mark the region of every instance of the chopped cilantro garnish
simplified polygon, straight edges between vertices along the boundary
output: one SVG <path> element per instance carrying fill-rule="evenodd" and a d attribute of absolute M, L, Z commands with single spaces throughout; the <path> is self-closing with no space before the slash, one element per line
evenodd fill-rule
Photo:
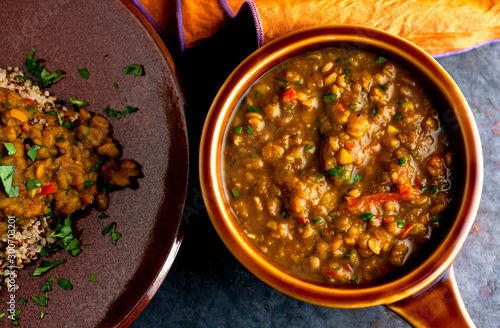
<path fill-rule="evenodd" d="M 377 86 L 385 92 L 388 90 L 388 87 L 386 87 L 382 85 L 379 85 Z"/>
<path fill-rule="evenodd" d="M 9 156 L 14 155 L 17 153 L 17 149 L 15 147 L 13 143 L 3 143 L 5 147 L 7 150 Z"/>
<path fill-rule="evenodd" d="M 70 280 L 62 278 L 59 278 L 57 282 L 58 285 L 62 288 L 68 291 L 69 290 L 73 287 L 73 286 L 70 281 Z"/>
<path fill-rule="evenodd" d="M 350 77 L 349 76 L 345 76 L 345 83 L 348 84 L 350 83 Z"/>
<path fill-rule="evenodd" d="M 128 66 L 124 68 L 124 74 L 129 75 L 133 75 L 140 76 L 144 75 L 144 70 L 143 65 L 133 64 Z"/>
<path fill-rule="evenodd" d="M 281 213 L 281 217 L 286 217 L 286 211 L 282 211 Z"/>
<path fill-rule="evenodd" d="M 52 274 L 42 286 L 41 291 L 42 293 L 47 292 L 52 290 L 52 286 L 54 279 L 54 275 Z"/>
<path fill-rule="evenodd" d="M 351 255 L 350 253 L 346 253 L 343 255 L 343 259 L 349 259 Z"/>
<path fill-rule="evenodd" d="M 346 58 L 344 58 L 344 62 L 347 64 L 348 64 L 352 63 Z"/>
<path fill-rule="evenodd" d="M 284 80 L 285 79 L 276 78 L 276 80 L 280 86 L 288 86 L 288 81 Z"/>
<path fill-rule="evenodd" d="M 382 56 L 380 56 L 376 59 L 375 63 L 377 64 L 381 64 L 388 61 L 388 59 Z"/>
<path fill-rule="evenodd" d="M 6 102 L 5 103 L 4 101 L 3 106 L 7 107 L 12 106 L 10 103 Z"/>
<path fill-rule="evenodd" d="M 344 166 L 338 166 L 333 168 L 328 171 L 327 170 L 327 175 L 330 176 L 335 177 L 339 177 L 339 178 L 343 177 Z"/>
<path fill-rule="evenodd" d="M 309 150 L 314 148 L 314 145 L 305 145 L 304 148 L 304 150 Z"/>
<path fill-rule="evenodd" d="M 52 110 L 53 111 L 48 111 L 47 114 L 55 116 L 57 115 L 57 112 Z"/>
<path fill-rule="evenodd" d="M 440 221 L 443 217 L 442 215 L 435 215 L 437 216 L 432 216 L 431 221 L 432 222 L 436 222 Z"/>
<path fill-rule="evenodd" d="M 103 229 L 101 233 L 102 233 L 103 237 L 105 235 L 112 229 L 114 222 L 110 223 L 107 227 Z"/>
<path fill-rule="evenodd" d="M 98 172 L 103 162 L 103 160 L 99 160 L 89 169 L 93 172 Z"/>
<path fill-rule="evenodd" d="M 27 105 L 26 108 L 30 113 L 35 114 L 37 113 L 37 111 L 35 107 L 31 105 Z"/>
<path fill-rule="evenodd" d="M 373 109 L 372 110 L 372 114 L 375 115 L 377 114 L 377 109 L 375 108 Z"/>
<path fill-rule="evenodd" d="M 375 217 L 375 215 L 371 213 L 365 213 L 361 215 L 360 214 L 360 219 L 362 219 L 364 221 L 368 220 L 369 222 L 373 222 Z"/>
<path fill-rule="evenodd" d="M 395 115 L 394 118 L 396 120 L 402 120 L 403 118 L 402 114 L 400 113 L 399 113 Z"/>
<path fill-rule="evenodd" d="M 404 228 L 405 226 L 405 224 L 403 220 L 399 219 L 395 219 L 395 222 L 397 222 L 397 227 L 400 228 Z"/>
<path fill-rule="evenodd" d="M 84 79 L 88 79 L 89 77 L 89 73 L 87 69 L 85 68 L 81 68 L 83 69 L 78 69 L 78 71 L 80 74 Z"/>
<path fill-rule="evenodd" d="M 354 105 L 350 105 L 351 110 L 352 109 L 356 109 L 359 105 L 360 104 L 352 104 Z"/>
<path fill-rule="evenodd" d="M 19 304 L 24 306 L 25 305 L 26 305 L 28 300 L 24 299 L 25 298 L 20 298 L 19 303 Z"/>
<path fill-rule="evenodd" d="M 82 140 L 86 140 L 87 139 L 87 135 L 85 134 L 82 135 Z"/>
<path fill-rule="evenodd" d="M 406 162 L 411 160 L 407 158 L 399 158 L 398 161 L 399 166 L 405 167 L 406 166 Z"/>
<path fill-rule="evenodd" d="M 329 104 L 333 102 L 337 97 L 337 94 L 333 93 L 334 94 L 328 94 L 323 96 L 323 102 L 327 104 Z"/>
<path fill-rule="evenodd" d="M 0 319 L 1 319 L 5 316 L 5 312 L 1 313 L 0 314 Z"/>
<path fill-rule="evenodd" d="M 260 107 L 253 107 L 246 110 L 248 112 L 253 112 L 257 113 L 261 111 L 263 109 Z"/>
<path fill-rule="evenodd" d="M 43 274 L 56 266 L 66 262 L 65 258 L 60 260 L 54 261 L 48 261 L 42 260 L 42 261 L 38 268 L 34 271 L 33 275 L 35 276 L 39 276 Z"/>
<path fill-rule="evenodd" d="M 99 280 L 95 274 L 93 273 L 90 274 L 92 278 L 91 281 L 92 282 L 97 282 Z"/>
<path fill-rule="evenodd" d="M 39 304 L 40 306 L 47 307 L 48 301 L 48 294 L 46 291 L 45 295 L 38 296 L 31 296 L 32 300 Z"/>
<path fill-rule="evenodd" d="M 42 257 L 49 254 L 53 253 L 61 249 L 61 247 L 56 244 L 52 244 L 54 245 L 45 246 L 41 249 L 40 254 L 41 258 Z"/>
<path fill-rule="evenodd" d="M 403 104 L 407 102 L 407 100 L 403 99 L 401 100 L 399 100 L 398 103 L 399 105 Z"/>
<path fill-rule="evenodd" d="M 38 77 L 39 81 L 44 87 L 48 87 L 56 83 L 61 80 L 65 76 L 61 76 L 63 71 L 59 69 L 53 73 L 51 73 L 42 66 L 44 65 L 39 63 L 39 57 L 35 57 L 35 53 L 36 49 L 34 46 L 31 53 L 26 53 L 27 57 L 25 64 L 27 71 L 32 74 Z"/>
<path fill-rule="evenodd" d="M 119 88 L 119 86 L 116 81 L 115 83 L 114 81 L 113 86 L 115 88 Z"/>
<path fill-rule="evenodd" d="M 127 106 L 121 111 L 116 110 L 112 109 L 108 106 L 104 109 L 104 113 L 109 116 L 114 117 L 115 117 L 118 119 L 125 117 L 125 116 L 134 112 L 138 111 L 138 108 Z"/>
<path fill-rule="evenodd" d="M 234 198 L 239 199 L 240 195 L 239 190 L 237 188 L 233 188 L 232 187 L 231 192 Z"/>
<path fill-rule="evenodd" d="M 243 127 L 244 126 L 238 126 L 234 128 L 233 132 L 236 134 L 241 134 Z"/>
<path fill-rule="evenodd" d="M 247 127 L 246 125 L 246 132 L 248 135 L 252 135 L 254 134 L 253 131 L 252 127 L 248 125 Z"/>
<path fill-rule="evenodd" d="M 111 217 L 105 213 L 100 213 L 98 216 L 99 219 L 103 219 Z"/>
<path fill-rule="evenodd" d="M 48 313 L 41 311 L 40 312 L 40 319 L 43 319 L 46 314 L 48 314 Z"/>
<path fill-rule="evenodd" d="M 353 179 L 350 183 L 350 184 L 354 184 L 355 182 L 359 182 L 361 180 L 361 176 L 360 175 L 356 173 L 355 175 L 354 173 Z"/>
<path fill-rule="evenodd" d="M 345 74 L 347 74 L 351 72 L 351 70 L 346 68 L 345 69 Z"/>
<path fill-rule="evenodd" d="M 59 221 L 56 226 L 54 230 L 50 235 L 51 237 L 56 238 L 61 238 L 62 243 L 66 246 L 65 249 L 67 252 L 73 256 L 77 256 L 81 251 L 78 240 L 73 236 L 72 221 L 69 216 L 64 219 L 64 224 Z"/>
<path fill-rule="evenodd" d="M 101 232 L 103 236 L 107 234 L 110 230 L 112 234 L 112 243 L 115 244 L 122 236 L 121 234 L 115 231 L 116 227 L 116 222 L 113 222 L 110 224 L 104 229 Z"/>
<path fill-rule="evenodd" d="M 439 188 L 435 186 L 432 186 L 431 189 L 431 193 L 434 194 L 439 192 Z"/>
<path fill-rule="evenodd" d="M 16 185 L 16 187 L 12 186 L 14 172 L 16 167 L 15 165 L 9 166 L 5 166 L 1 165 L 0 168 L 0 178 L 4 187 L 6 193 L 9 198 L 19 196 L 19 189 Z"/>
<path fill-rule="evenodd" d="M 33 145 L 28 151 L 27 154 L 33 162 L 36 160 L 37 151 L 41 149 L 41 147 L 37 145 Z"/>
<path fill-rule="evenodd" d="M 340 57 L 336 59 L 335 62 L 338 63 L 340 62 L 341 58 Z"/>
<path fill-rule="evenodd" d="M 85 101 L 76 99 L 77 98 L 70 97 L 70 101 L 74 106 L 78 108 L 80 107 L 84 107 L 89 105 L 89 103 Z"/>
<path fill-rule="evenodd" d="M 28 191 L 29 191 L 41 186 L 41 184 L 40 180 L 36 179 L 33 179 L 33 180 L 28 177 L 27 178 L 26 183 L 25 185 Z"/>
<path fill-rule="evenodd" d="M 85 181 L 83 184 L 85 188 L 86 189 L 90 187 L 95 184 L 95 181 Z"/>
<path fill-rule="evenodd" d="M 313 218 L 313 222 L 316 224 L 324 224 L 324 220 L 320 218 L 315 218 L 317 217 Z"/>
<path fill-rule="evenodd" d="M 350 280 L 351 282 L 358 283 L 359 281 L 358 275 L 357 275 L 352 279 Z"/>

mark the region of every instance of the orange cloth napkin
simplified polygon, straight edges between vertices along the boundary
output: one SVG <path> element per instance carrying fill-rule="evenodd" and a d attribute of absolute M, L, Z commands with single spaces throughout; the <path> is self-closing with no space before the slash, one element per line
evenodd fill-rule
<path fill-rule="evenodd" d="M 500 40 L 500 0 L 362 0 L 191 0 L 175 0 L 178 31 L 182 50 L 197 45 L 204 39 L 209 38 L 227 25 L 228 20 L 234 18 L 243 7 L 248 6 L 254 18 L 259 46 L 288 32 L 302 28 L 324 24 L 356 24 L 378 28 L 406 38 L 433 55 L 441 55 L 465 50 L 484 43 Z M 140 0 L 160 26 L 164 25 L 159 7 L 172 0 Z"/>

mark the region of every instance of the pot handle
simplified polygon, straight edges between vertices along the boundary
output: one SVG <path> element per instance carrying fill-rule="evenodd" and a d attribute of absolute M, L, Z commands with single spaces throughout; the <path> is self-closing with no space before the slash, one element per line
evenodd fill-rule
<path fill-rule="evenodd" d="M 443 272 L 431 286 L 409 297 L 395 303 L 387 305 L 387 307 L 402 317 L 414 327 L 452 327 L 456 328 L 475 327 L 465 307 L 459 292 L 454 275 L 453 265 Z"/>

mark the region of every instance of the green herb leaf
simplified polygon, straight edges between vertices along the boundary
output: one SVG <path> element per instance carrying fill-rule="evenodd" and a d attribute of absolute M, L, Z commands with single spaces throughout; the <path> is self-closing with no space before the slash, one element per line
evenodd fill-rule
<path fill-rule="evenodd" d="M 43 247 L 40 252 L 40 256 L 42 257 L 55 252 L 61 249 L 61 247 L 60 246 L 56 244 L 51 244 L 53 245 L 45 246 Z"/>
<path fill-rule="evenodd" d="M 248 135 L 252 135 L 254 134 L 253 131 L 252 127 L 248 125 L 247 127 L 246 125 L 246 132 Z"/>
<path fill-rule="evenodd" d="M 40 319 L 43 319 L 46 314 L 48 314 L 48 313 L 41 311 L 40 312 Z"/>
<path fill-rule="evenodd" d="M 85 188 L 86 189 L 90 187 L 95 184 L 95 181 L 85 181 L 83 184 Z"/>
<path fill-rule="evenodd" d="M 345 83 L 348 84 L 350 83 L 350 77 L 346 75 L 345 78 Z"/>
<path fill-rule="evenodd" d="M 113 84 L 114 89 L 115 88 L 119 88 L 119 86 L 115 81 Z"/>
<path fill-rule="evenodd" d="M 13 143 L 3 143 L 6 149 L 7 149 L 8 155 L 9 156 L 11 156 L 17 154 L 17 150 L 14 145 Z"/>
<path fill-rule="evenodd" d="M 140 76 L 144 75 L 144 70 L 143 65 L 133 64 L 128 66 L 124 68 L 124 74 L 129 75 L 133 75 Z"/>
<path fill-rule="evenodd" d="M 396 120 L 402 120 L 403 118 L 402 114 L 400 113 L 399 113 L 395 115 L 394 118 Z"/>
<path fill-rule="evenodd" d="M 1 319 L 5 316 L 5 312 L 1 313 L 0 314 L 0 319 Z"/>
<path fill-rule="evenodd" d="M 116 245 L 116 243 L 122 236 L 122 234 L 115 231 L 116 227 L 116 224 L 115 224 L 112 229 L 111 232 L 112 239 L 112 243 Z"/>
<path fill-rule="evenodd" d="M 260 107 L 253 107 L 246 110 L 248 112 L 253 112 L 258 113 L 263 109 Z"/>
<path fill-rule="evenodd" d="M 333 168 L 328 171 L 327 170 L 327 175 L 329 176 L 342 178 L 344 173 L 344 167 L 342 166 L 338 166 Z"/>
<path fill-rule="evenodd" d="M 81 251 L 79 242 L 76 238 L 72 238 L 68 243 L 65 248 L 65 251 L 72 255 L 74 257 L 76 257 Z"/>
<path fill-rule="evenodd" d="M 37 113 L 37 111 L 35 107 L 31 105 L 27 105 L 26 108 L 30 113 L 35 114 Z"/>
<path fill-rule="evenodd" d="M 232 187 L 231 192 L 234 198 L 239 199 L 240 196 L 239 191 L 237 188 L 233 188 Z"/>
<path fill-rule="evenodd" d="M 103 160 L 99 160 L 94 164 L 96 165 L 91 166 L 90 170 L 92 171 L 90 172 L 98 172 L 103 162 Z"/>
<path fill-rule="evenodd" d="M 346 260 L 350 258 L 351 254 L 350 253 L 346 253 L 343 255 L 343 259 L 347 259 Z"/>
<path fill-rule="evenodd" d="M 76 99 L 77 98 L 70 97 L 70 101 L 74 106 L 78 108 L 81 107 L 89 106 L 89 104 L 88 102 Z"/>
<path fill-rule="evenodd" d="M 438 193 L 439 192 L 439 188 L 435 186 L 432 186 L 431 189 L 431 193 L 434 194 Z"/>
<path fill-rule="evenodd" d="M 110 231 L 111 231 L 111 230 L 115 224 L 113 221 L 112 223 L 110 223 L 107 227 L 103 229 L 101 233 L 103 237 L 105 235 Z"/>
<path fill-rule="evenodd" d="M 315 218 L 317 217 L 313 218 L 314 225 L 315 224 L 324 224 L 324 220 L 320 218 Z"/>
<path fill-rule="evenodd" d="M 47 292 L 44 297 L 44 295 L 38 296 L 31 296 L 32 300 L 39 304 L 40 306 L 47 307 L 48 301 Z"/>
<path fill-rule="evenodd" d="M 407 102 L 407 100 L 401 99 L 403 100 L 399 100 L 398 103 L 399 105 L 403 104 Z"/>
<path fill-rule="evenodd" d="M 90 274 L 92 278 L 91 281 L 92 282 L 97 282 L 99 280 L 95 274 L 93 273 Z"/>
<path fill-rule="evenodd" d="M 435 215 L 437 216 L 432 216 L 431 221 L 432 222 L 436 222 L 440 221 L 443 217 L 442 215 Z"/>
<path fill-rule="evenodd" d="M 408 158 L 399 158 L 398 161 L 399 166 L 406 167 L 406 162 L 410 161 L 410 159 Z"/>
<path fill-rule="evenodd" d="M 52 274 L 42 286 L 41 291 L 43 293 L 47 292 L 52 290 L 52 286 L 54 279 L 54 275 Z"/>
<path fill-rule="evenodd" d="M 87 69 L 85 68 L 81 68 L 83 69 L 78 69 L 78 71 L 80 74 L 84 79 L 88 79 L 89 77 L 89 73 Z"/>
<path fill-rule="evenodd" d="M 37 145 L 33 145 L 28 151 L 27 154 L 33 162 L 36 160 L 37 151 L 41 149 L 41 147 Z"/>
<path fill-rule="evenodd" d="M 288 81 L 284 80 L 285 79 L 276 78 L 276 80 L 280 86 L 288 86 Z"/>
<path fill-rule="evenodd" d="M 340 57 L 336 59 L 335 62 L 338 63 L 340 62 L 341 58 Z"/>
<path fill-rule="evenodd" d="M 346 68 L 345 69 L 345 74 L 347 74 L 351 72 L 351 70 Z"/>
<path fill-rule="evenodd" d="M 36 49 L 34 46 L 31 53 L 26 53 L 27 57 L 25 64 L 27 71 L 37 77 L 39 81 L 44 87 L 48 87 L 56 83 L 61 80 L 65 76 L 61 76 L 63 71 L 59 69 L 53 73 L 51 73 L 42 66 L 39 61 L 39 57 L 35 57 L 35 53 Z"/>
<path fill-rule="evenodd" d="M 352 109 L 356 109 L 359 105 L 360 104 L 352 104 L 354 105 L 350 105 L 351 110 Z"/>
<path fill-rule="evenodd" d="M 9 198 L 19 196 L 19 189 L 17 186 L 15 187 L 12 186 L 14 172 L 16 167 L 15 165 L 9 166 L 2 166 L 4 165 L 0 166 L 0 178 L 4 187 L 4 189 L 6 193 Z"/>
<path fill-rule="evenodd" d="M 286 217 L 286 211 L 282 211 L 281 213 L 281 217 Z"/>
<path fill-rule="evenodd" d="M 353 279 L 349 280 L 354 283 L 358 283 L 359 281 L 358 275 L 356 275 Z"/>
<path fill-rule="evenodd" d="M 26 305 L 28 300 L 24 299 L 25 298 L 20 298 L 19 303 L 19 304 L 24 306 L 25 305 Z"/>
<path fill-rule="evenodd" d="M 360 175 L 356 173 L 355 175 L 354 173 L 353 179 L 350 183 L 350 184 L 354 184 L 355 182 L 359 182 L 361 180 L 361 176 Z"/>
<path fill-rule="evenodd" d="M 309 150 L 314 148 L 314 145 L 305 145 L 304 148 L 304 150 Z"/>
<path fill-rule="evenodd" d="M 47 114 L 55 116 L 57 115 L 57 112 L 52 110 L 50 111 L 48 111 Z"/>
<path fill-rule="evenodd" d="M 384 57 L 380 56 L 376 59 L 375 63 L 377 64 L 381 64 L 388 61 L 388 59 Z"/>
<path fill-rule="evenodd" d="M 58 265 L 59 265 L 66 262 L 66 260 L 64 259 L 60 259 L 62 260 L 52 261 L 53 262 L 42 260 L 42 261 L 38 268 L 34 271 L 33 275 L 35 276 L 39 276 L 50 270 Z"/>
<path fill-rule="evenodd" d="M 377 114 L 377 109 L 375 108 L 373 109 L 372 110 L 372 114 L 375 115 Z"/>
<path fill-rule="evenodd" d="M 329 104 L 333 102 L 337 97 L 337 94 L 333 93 L 334 94 L 328 94 L 323 96 L 323 98 L 322 98 L 324 103 Z"/>
<path fill-rule="evenodd" d="M 344 58 L 344 62 L 347 64 L 348 64 L 352 63 L 346 58 Z"/>
<path fill-rule="evenodd" d="M 368 220 L 369 222 L 373 222 L 375 217 L 375 215 L 371 213 L 365 213 L 361 215 L 360 214 L 360 219 L 362 219 L 364 221 Z"/>
<path fill-rule="evenodd" d="M 105 213 L 100 213 L 98 217 L 99 219 L 103 219 L 111 217 Z"/>
<path fill-rule="evenodd" d="M 237 134 L 241 134 L 242 132 L 243 126 L 238 126 L 234 128 L 233 133 Z"/>
<path fill-rule="evenodd" d="M 41 184 L 40 180 L 36 179 L 31 180 L 29 177 L 28 177 L 25 185 L 28 191 L 36 188 L 41 186 Z"/>
<path fill-rule="evenodd" d="M 121 111 L 116 110 L 112 109 L 108 106 L 104 109 L 104 113 L 109 116 L 114 117 L 115 117 L 118 119 L 122 118 L 134 112 L 138 111 L 138 108 L 129 106 L 127 106 Z"/>
<path fill-rule="evenodd" d="M 388 90 L 388 87 L 386 87 L 382 85 L 379 85 L 377 86 L 385 92 Z"/>
<path fill-rule="evenodd" d="M 63 278 L 59 278 L 57 282 L 58 285 L 65 290 L 70 290 L 73 286 L 69 280 Z"/>
<path fill-rule="evenodd" d="M 399 219 L 395 219 L 395 222 L 397 222 L 397 227 L 400 228 L 405 228 L 405 224 L 403 220 Z"/>

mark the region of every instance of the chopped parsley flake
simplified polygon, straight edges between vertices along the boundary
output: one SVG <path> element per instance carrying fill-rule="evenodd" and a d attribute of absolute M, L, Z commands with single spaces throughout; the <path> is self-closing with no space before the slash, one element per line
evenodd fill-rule
<path fill-rule="evenodd" d="M 105 213 L 100 213 L 98 217 L 99 219 L 103 219 L 111 217 Z"/>
<path fill-rule="evenodd" d="M 114 117 L 115 117 L 118 119 L 122 118 L 134 112 L 138 111 L 138 108 L 127 106 L 121 111 L 115 110 L 110 108 L 110 106 L 108 106 L 104 109 L 104 113 L 109 116 Z"/>
<path fill-rule="evenodd" d="M 144 70 L 143 65 L 134 64 L 127 66 L 124 70 L 124 74 L 129 75 L 141 76 L 144 75 Z"/>
<path fill-rule="evenodd" d="M 36 297 L 38 296 L 31 296 L 32 300 L 39 304 L 40 306 L 47 307 L 48 301 L 48 294 L 46 291 L 45 296 L 43 295 Z"/>
<path fill-rule="evenodd" d="M 116 222 L 113 222 L 110 224 L 104 229 L 101 232 L 103 236 L 107 234 L 110 230 L 111 231 L 112 239 L 112 243 L 116 245 L 116 243 L 122 236 L 122 234 L 115 231 L 116 227 Z"/>
<path fill-rule="evenodd" d="M 350 184 L 354 184 L 355 182 L 359 182 L 361 180 L 361 176 L 360 175 L 356 173 L 355 175 L 354 173 L 353 179 Z"/>
<path fill-rule="evenodd" d="M 351 110 L 352 109 L 356 109 L 359 105 L 360 104 L 352 104 L 354 105 L 350 105 Z"/>
<path fill-rule="evenodd" d="M 28 191 L 29 191 L 41 186 L 41 184 L 40 180 L 36 179 L 33 179 L 33 180 L 28 177 L 25 185 Z"/>
<path fill-rule="evenodd" d="M 405 228 L 405 224 L 403 220 L 399 219 L 395 219 L 395 222 L 397 222 L 397 227 L 400 228 Z"/>
<path fill-rule="evenodd" d="M 382 56 L 380 56 L 376 59 L 375 63 L 377 64 L 381 64 L 388 61 L 388 59 Z"/>
<path fill-rule="evenodd" d="M 324 220 L 320 218 L 313 218 L 313 222 L 316 224 L 324 224 Z"/>
<path fill-rule="evenodd" d="M 377 86 L 385 92 L 388 90 L 388 87 L 386 87 L 382 85 L 379 85 Z"/>
<path fill-rule="evenodd" d="M 288 81 L 284 80 L 285 79 L 276 78 L 276 80 L 280 86 L 288 86 Z"/>
<path fill-rule="evenodd" d="M 4 187 L 6 193 L 9 198 L 19 196 L 19 187 L 15 187 L 12 185 L 14 172 L 16 167 L 15 165 L 9 166 L 5 166 L 1 165 L 0 168 L 0 178 Z"/>
<path fill-rule="evenodd" d="M 19 304 L 24 306 L 25 305 L 26 305 L 28 300 L 24 299 L 25 298 L 20 298 L 19 303 Z"/>
<path fill-rule="evenodd" d="M 398 161 L 399 166 L 406 167 L 406 162 L 410 161 L 410 159 L 406 158 L 399 158 Z"/>
<path fill-rule="evenodd" d="M 89 77 L 89 73 L 87 69 L 85 68 L 81 68 L 83 69 L 78 69 L 78 71 L 80 74 L 84 79 L 88 79 Z"/>
<path fill-rule="evenodd" d="M 70 280 L 62 278 L 60 278 L 59 280 L 58 278 L 57 284 L 62 288 L 68 291 L 69 290 L 73 287 L 73 286 L 70 281 Z"/>
<path fill-rule="evenodd" d="M 99 280 L 95 274 L 93 273 L 90 274 L 92 278 L 91 281 L 92 282 L 97 282 Z"/>
<path fill-rule="evenodd" d="M 443 217 L 442 215 L 435 215 L 437 216 L 432 216 L 431 221 L 432 222 L 436 222 L 440 221 Z"/>
<path fill-rule="evenodd" d="M 115 82 L 113 84 L 114 89 L 115 88 L 119 88 L 118 84 Z"/>
<path fill-rule="evenodd" d="M 41 311 L 40 312 L 40 319 L 43 319 L 46 314 L 48 314 L 48 313 Z"/>
<path fill-rule="evenodd" d="M 407 100 L 401 99 L 403 100 L 399 100 L 398 103 L 399 105 L 403 104 L 407 102 Z"/>
<path fill-rule="evenodd" d="M 402 120 L 403 118 L 402 114 L 400 113 L 399 113 L 395 115 L 394 118 L 396 120 Z"/>
<path fill-rule="evenodd" d="M 42 293 L 47 292 L 52 290 L 52 286 L 54 278 L 54 275 L 51 275 L 47 280 L 42 286 L 41 291 Z"/>
<path fill-rule="evenodd" d="M 260 107 L 252 107 L 246 110 L 248 112 L 253 112 L 258 113 L 263 109 Z"/>
<path fill-rule="evenodd" d="M 246 125 L 246 132 L 248 135 L 252 135 L 254 134 L 253 131 L 252 127 L 248 125 L 247 127 Z"/>
<path fill-rule="evenodd" d="M 323 102 L 327 104 L 329 104 L 333 102 L 337 97 L 337 94 L 333 93 L 334 94 L 328 94 L 323 96 Z"/>
<path fill-rule="evenodd" d="M 435 186 L 432 186 L 431 189 L 431 193 L 434 194 L 438 193 L 439 192 L 439 188 Z"/>
<path fill-rule="evenodd" d="M 304 148 L 304 150 L 309 150 L 314 148 L 314 145 L 305 145 Z"/>
<path fill-rule="evenodd" d="M 3 143 L 6 149 L 7 149 L 8 155 L 9 156 L 11 156 L 17 154 L 17 150 L 14 145 L 13 143 Z"/>
<path fill-rule="evenodd" d="M 375 217 L 375 215 L 371 213 L 365 213 L 361 215 L 360 214 L 360 219 L 362 219 L 364 221 L 368 220 L 369 222 L 373 222 Z"/>
<path fill-rule="evenodd" d="M 36 47 L 33 47 L 31 53 L 26 53 L 27 57 L 25 64 L 27 71 L 37 77 L 42 86 L 47 87 L 51 86 L 51 85 L 56 83 L 61 80 L 65 76 L 62 76 L 63 72 L 62 70 L 58 70 L 52 73 L 51 73 L 43 67 L 43 64 L 40 64 L 40 58 L 35 56 Z"/>
<path fill-rule="evenodd" d="M 233 188 L 232 187 L 231 192 L 234 198 L 239 199 L 240 195 L 239 190 L 237 188 Z"/>
<path fill-rule="evenodd" d="M 238 126 L 234 128 L 233 133 L 237 134 L 241 134 L 242 132 L 243 126 Z"/>
<path fill-rule="evenodd" d="M 89 103 L 85 101 L 76 99 L 77 98 L 70 97 L 70 101 L 74 106 L 78 108 L 80 107 L 84 107 L 89 105 Z"/>
<path fill-rule="evenodd" d="M 26 108 L 30 113 L 35 114 L 37 113 L 37 111 L 35 107 L 31 105 L 27 105 Z"/>
<path fill-rule="evenodd" d="M 37 145 L 33 145 L 28 151 L 27 154 L 33 162 L 36 160 L 37 151 L 41 149 L 41 147 Z"/>
<path fill-rule="evenodd" d="M 86 189 L 90 187 L 95 184 L 95 181 L 85 181 L 83 184 L 85 188 Z"/>
<path fill-rule="evenodd" d="M 43 274 L 56 266 L 66 262 L 65 258 L 60 260 L 54 261 L 48 261 L 42 260 L 42 261 L 39 266 L 34 272 L 33 275 L 35 276 L 39 276 Z"/>
<path fill-rule="evenodd" d="M 372 114 L 375 115 L 377 114 L 377 109 L 375 108 L 373 109 L 372 110 Z"/>

